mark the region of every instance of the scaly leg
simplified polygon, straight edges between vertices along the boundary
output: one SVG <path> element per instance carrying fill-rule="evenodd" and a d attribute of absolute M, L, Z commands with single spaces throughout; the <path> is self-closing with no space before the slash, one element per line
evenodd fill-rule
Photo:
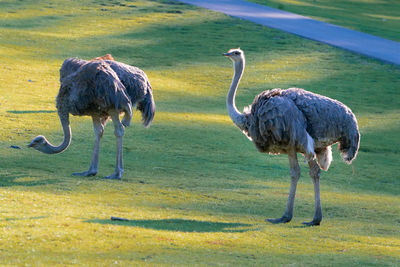
<path fill-rule="evenodd" d="M 273 219 L 267 219 L 267 221 L 275 224 L 280 223 L 285 223 L 290 222 L 293 216 L 293 212 L 295 196 L 297 185 L 297 183 L 300 177 L 300 168 L 298 163 L 297 156 L 296 152 L 292 152 L 288 154 L 290 166 L 291 178 L 291 183 L 289 195 L 286 207 L 283 215 L 281 218 Z"/>
<path fill-rule="evenodd" d="M 121 179 L 123 171 L 122 147 L 123 138 L 124 132 L 124 127 L 120 121 L 119 118 L 119 113 L 115 112 L 111 114 L 111 116 L 114 126 L 114 133 L 116 137 L 117 151 L 116 164 L 115 173 L 110 175 L 104 178 L 108 179 Z"/>
<path fill-rule="evenodd" d="M 93 150 L 91 164 L 88 171 L 82 172 L 74 173 L 71 175 L 78 176 L 93 176 L 97 174 L 98 169 L 99 157 L 100 141 L 103 135 L 104 131 L 104 127 L 106 123 L 106 119 L 98 117 L 93 116 L 92 118 L 95 136 L 94 148 Z"/>
<path fill-rule="evenodd" d="M 320 197 L 320 169 L 316 161 L 314 160 L 313 160 L 308 162 L 310 169 L 310 175 L 313 181 L 314 186 L 315 200 L 315 211 L 313 220 L 310 222 L 303 222 L 304 225 L 311 226 L 320 225 L 320 223 L 322 219 L 322 211 Z"/>

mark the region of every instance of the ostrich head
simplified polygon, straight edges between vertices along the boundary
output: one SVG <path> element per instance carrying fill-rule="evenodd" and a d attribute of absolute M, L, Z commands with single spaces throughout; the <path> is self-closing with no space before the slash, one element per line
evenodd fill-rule
<path fill-rule="evenodd" d="M 235 49 L 230 49 L 227 53 L 223 53 L 223 55 L 231 59 L 234 63 L 237 62 L 244 62 L 244 52 L 239 48 Z"/>
<path fill-rule="evenodd" d="M 45 137 L 41 135 L 40 135 L 36 137 L 35 137 L 28 146 L 29 148 L 31 147 L 39 151 L 42 151 L 43 149 L 48 143 Z"/>
<path fill-rule="evenodd" d="M 30 147 L 34 148 L 34 149 L 47 154 L 54 154 L 62 152 L 68 147 L 70 143 L 71 137 L 70 133 L 67 133 L 67 137 L 66 135 L 63 142 L 60 146 L 52 146 L 44 136 L 40 135 L 34 138 L 28 146 L 30 149 Z"/>

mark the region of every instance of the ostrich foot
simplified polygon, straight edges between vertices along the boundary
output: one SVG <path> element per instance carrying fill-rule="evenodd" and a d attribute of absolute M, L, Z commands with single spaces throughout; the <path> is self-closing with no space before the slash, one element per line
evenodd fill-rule
<path fill-rule="evenodd" d="M 283 217 L 275 219 L 267 219 L 265 220 L 273 224 L 283 223 L 287 223 L 291 221 L 291 218 L 284 216 Z"/>
<path fill-rule="evenodd" d="M 316 226 L 320 225 L 320 221 L 322 220 L 318 220 L 314 219 L 310 222 L 303 222 L 301 223 L 307 226 Z"/>
<path fill-rule="evenodd" d="M 97 173 L 97 171 L 89 170 L 88 171 L 82 172 L 80 172 L 72 173 L 73 176 L 86 176 L 84 177 L 95 176 Z"/>
<path fill-rule="evenodd" d="M 119 180 L 122 178 L 122 172 L 117 172 L 113 174 L 105 177 L 103 178 L 107 179 L 114 180 L 112 179 Z"/>

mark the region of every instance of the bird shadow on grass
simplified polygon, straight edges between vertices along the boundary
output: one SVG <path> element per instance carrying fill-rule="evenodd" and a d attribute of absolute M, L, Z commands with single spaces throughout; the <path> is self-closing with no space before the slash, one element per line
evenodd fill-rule
<path fill-rule="evenodd" d="M 0 221 L 13 221 L 30 220 L 36 220 L 48 218 L 50 216 L 37 216 L 35 217 L 30 217 L 24 218 L 26 217 L 14 218 L 8 218 L 0 219 Z"/>
<path fill-rule="evenodd" d="M 171 219 L 149 220 L 138 220 L 116 221 L 109 219 L 93 219 L 84 221 L 90 223 L 106 224 L 124 226 L 139 227 L 148 229 L 170 231 L 186 232 L 209 233 L 219 232 L 226 233 L 241 233 L 250 231 L 254 230 L 251 224 L 235 223 L 212 222 L 208 221 L 203 221 L 180 219 Z"/>
<path fill-rule="evenodd" d="M 31 114 L 48 113 L 55 113 L 58 111 L 54 110 L 9 110 L 6 112 L 14 114 Z"/>
<path fill-rule="evenodd" d="M 55 184 L 59 182 L 57 179 L 48 179 L 40 177 L 33 177 L 25 175 L 2 175 L 2 177 L 0 177 L 0 188 L 3 187 L 21 186 L 26 187 L 40 186 L 44 185 Z"/>

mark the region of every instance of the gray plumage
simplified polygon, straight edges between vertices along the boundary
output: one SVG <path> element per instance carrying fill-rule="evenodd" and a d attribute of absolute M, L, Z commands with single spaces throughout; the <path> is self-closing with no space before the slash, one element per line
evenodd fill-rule
<path fill-rule="evenodd" d="M 56 107 L 58 112 L 81 116 L 86 115 L 92 116 L 97 115 L 108 117 L 110 110 L 132 114 L 132 103 L 126 92 L 126 89 L 115 72 L 111 69 L 109 65 L 103 61 L 89 61 L 81 66 L 80 68 L 69 75 L 65 76 L 60 79 L 60 89 L 56 99 Z"/>
<path fill-rule="evenodd" d="M 60 89 L 56 99 L 56 105 L 59 117 L 63 128 L 64 136 L 64 142 L 59 146 L 54 146 L 49 143 L 44 136 L 36 136 L 28 146 L 48 154 L 53 154 L 62 152 L 69 146 L 71 139 L 71 132 L 69 120 L 69 114 L 81 116 L 87 115 L 92 117 L 95 134 L 95 142 L 91 165 L 88 171 L 77 173 L 73 175 L 88 176 L 97 174 L 98 165 L 100 140 L 103 134 L 105 125 L 111 116 L 114 126 L 114 132 L 117 139 L 117 160 L 115 173 L 105 178 L 114 179 L 121 179 L 123 170 L 122 157 L 122 140 L 124 132 L 124 128 L 130 125 L 132 114 L 132 106 L 136 106 L 142 113 L 142 121 L 145 127 L 149 126 L 154 118 L 155 106 L 152 93 L 152 89 L 145 73 L 141 69 L 118 62 L 109 60 L 96 60 L 88 61 L 75 58 L 70 58 L 65 60 L 60 69 Z M 125 113 L 121 122 L 119 118 L 120 113 Z"/>
<path fill-rule="evenodd" d="M 306 154 L 309 143 L 308 134 L 313 140 L 314 151 L 317 154 L 333 144 L 339 143 L 339 148 L 345 162 L 350 164 L 357 154 L 359 142 L 359 133 L 356 118 L 349 108 L 340 102 L 321 95 L 309 92 L 299 88 L 291 88 L 284 90 L 280 89 L 276 89 L 265 91 L 258 95 L 254 100 L 248 111 L 244 113 L 246 123 L 242 129 L 253 141 L 260 152 L 275 153 L 286 153 L 294 146 L 298 152 Z M 330 167 L 319 164 L 322 169 L 326 170 Z"/>
<path fill-rule="evenodd" d="M 129 97 L 132 104 L 134 106 L 142 113 L 142 121 L 145 127 L 148 127 L 154 118 L 155 110 L 155 105 L 152 92 L 152 88 L 148 78 L 144 71 L 136 67 L 119 62 L 110 60 L 104 60 L 103 62 L 109 65 L 116 74 L 121 82 L 125 87 L 126 93 Z M 82 66 L 92 61 L 88 61 L 76 58 L 69 58 L 65 60 L 60 69 L 60 82 L 61 84 L 65 77 L 77 71 Z"/>
<path fill-rule="evenodd" d="M 286 210 L 282 218 L 267 220 L 273 223 L 289 222 L 292 218 L 295 193 L 297 184 L 300 174 L 300 168 L 297 161 L 297 153 L 303 153 L 310 167 L 310 173 L 314 183 L 316 208 L 313 221 L 304 224 L 311 225 L 318 225 L 322 219 L 319 191 L 319 184 L 320 168 L 327 171 L 332 161 L 331 145 L 337 143 L 345 162 L 349 164 L 354 160 L 358 152 L 360 136 L 356 119 L 350 109 L 339 101 L 298 88 L 280 89 L 274 89 L 265 91 L 256 96 L 252 104 L 242 113 L 238 112 L 235 103 L 235 94 L 245 66 L 245 60 L 243 51 L 239 49 L 231 49 L 225 56 L 229 57 L 234 63 L 235 73 L 227 99 L 228 112 L 233 121 L 254 143 L 256 147 L 260 152 L 276 154 L 283 153 L 288 154 L 291 169 L 292 183 Z"/>

